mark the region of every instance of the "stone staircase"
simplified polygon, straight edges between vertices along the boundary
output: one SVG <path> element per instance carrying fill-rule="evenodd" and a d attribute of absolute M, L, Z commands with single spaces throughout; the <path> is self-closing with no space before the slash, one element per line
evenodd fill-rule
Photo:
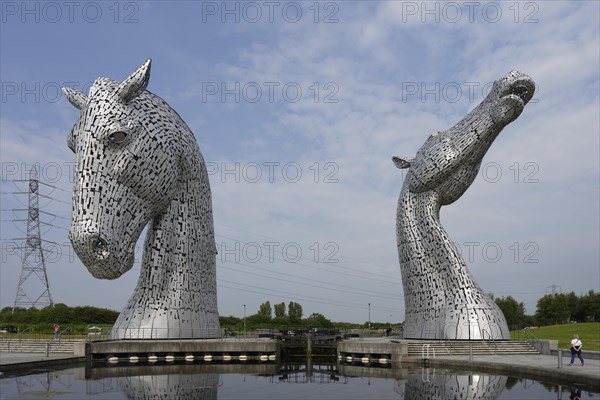
<path fill-rule="evenodd" d="M 0 342 L 0 352 L 39 353 L 46 353 L 46 344 L 49 343 L 49 352 L 52 354 L 74 354 L 74 344 L 79 341 L 73 340 L 57 340 L 35 339 L 2 339 Z"/>
<path fill-rule="evenodd" d="M 473 355 L 499 355 L 522 354 L 540 354 L 527 340 L 508 340 L 486 341 L 446 341 L 408 340 L 408 357 L 414 357 L 421 358 L 423 347 L 425 345 L 429 345 L 429 357 L 432 358 L 435 350 L 435 356 L 440 357 L 452 355 L 469 355 L 471 346 Z"/>

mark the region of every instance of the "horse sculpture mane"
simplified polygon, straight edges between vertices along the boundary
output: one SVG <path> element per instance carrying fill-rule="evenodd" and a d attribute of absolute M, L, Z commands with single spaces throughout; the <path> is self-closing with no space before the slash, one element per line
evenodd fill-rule
<path fill-rule="evenodd" d="M 528 76 L 517 71 L 513 71 L 494 83 L 492 90 L 482 103 L 449 130 L 432 134 L 414 157 L 394 157 L 393 161 L 398 168 L 409 168 L 399 197 L 397 213 L 397 241 L 404 291 L 406 316 L 404 326 L 404 337 L 419 339 L 510 339 L 509 331 L 503 314 L 494 302 L 488 298 L 472 278 L 460 253 L 440 223 L 439 212 L 441 207 L 452 203 L 462 196 L 475 179 L 482 159 L 489 148 L 502 129 L 517 118 L 533 95 L 536 85 Z"/>
<path fill-rule="evenodd" d="M 119 316 L 112 333 L 113 338 L 204 338 L 220 336 L 216 294 L 216 252 L 210 188 L 205 164 L 192 132 L 176 112 L 162 99 L 146 90 L 149 81 L 151 60 L 147 61 L 121 83 L 105 78 L 97 78 L 88 95 L 68 88 L 63 88 L 66 98 L 82 112 L 68 139 L 68 145 L 76 156 L 76 176 L 74 180 L 72 218 L 69 236 L 76 253 L 93 276 L 102 279 L 115 279 L 133 267 L 134 247 L 144 228 L 148 225 L 139 280 L 134 293 Z"/>

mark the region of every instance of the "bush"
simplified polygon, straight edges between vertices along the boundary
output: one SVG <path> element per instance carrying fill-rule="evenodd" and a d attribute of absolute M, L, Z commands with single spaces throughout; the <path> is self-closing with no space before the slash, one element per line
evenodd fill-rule
<path fill-rule="evenodd" d="M 47 326 L 51 327 L 55 324 L 64 325 L 110 324 L 115 322 L 119 314 L 117 311 L 89 306 L 77 307 L 70 307 L 62 303 L 58 303 L 53 307 L 46 307 L 40 310 L 33 307 L 28 309 L 18 308 L 13 312 L 11 307 L 6 307 L 0 311 L 0 325 L 15 325 L 22 329 L 33 326 Z"/>

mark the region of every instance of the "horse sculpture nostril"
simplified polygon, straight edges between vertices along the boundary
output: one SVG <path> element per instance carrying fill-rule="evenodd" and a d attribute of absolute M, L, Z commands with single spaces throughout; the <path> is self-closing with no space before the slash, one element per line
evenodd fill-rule
<path fill-rule="evenodd" d="M 104 259 L 108 257 L 110 253 L 108 243 L 103 239 L 99 237 L 96 237 L 92 242 L 92 249 L 94 256 L 98 259 Z"/>
<path fill-rule="evenodd" d="M 526 86 L 522 85 L 519 85 L 512 88 L 511 94 L 517 95 L 519 97 L 524 101 L 526 100 L 529 92 L 529 90 Z"/>

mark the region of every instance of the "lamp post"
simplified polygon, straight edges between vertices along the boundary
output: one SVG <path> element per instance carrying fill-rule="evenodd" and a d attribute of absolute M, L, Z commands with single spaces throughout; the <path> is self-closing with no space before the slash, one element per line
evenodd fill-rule
<path fill-rule="evenodd" d="M 370 309 L 371 303 L 368 303 L 368 327 L 370 331 L 371 328 L 371 324 Z"/>
<path fill-rule="evenodd" d="M 246 306 L 247 305 L 243 304 L 244 310 L 244 317 L 243 321 L 244 331 L 244 336 L 248 335 L 247 334 L 246 327 Z"/>

